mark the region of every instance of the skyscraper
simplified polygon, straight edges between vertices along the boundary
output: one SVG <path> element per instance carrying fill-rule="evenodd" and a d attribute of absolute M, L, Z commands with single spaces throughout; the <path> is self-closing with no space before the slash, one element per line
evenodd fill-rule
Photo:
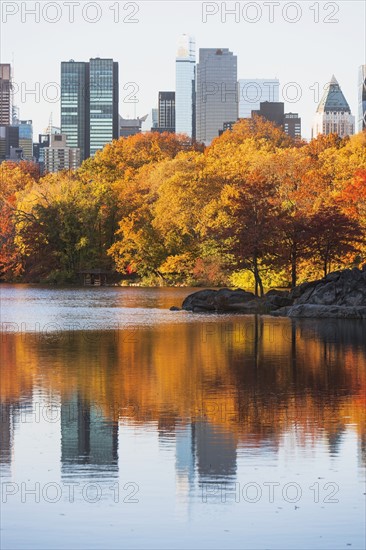
<path fill-rule="evenodd" d="M 72 60 L 70 62 L 61 62 L 61 132 L 67 136 L 67 146 L 71 148 L 80 148 L 81 157 L 83 161 L 90 156 L 89 131 L 89 122 L 88 118 L 89 108 L 89 63 L 85 62 L 76 62 Z"/>
<path fill-rule="evenodd" d="M 333 74 L 331 81 L 326 87 L 325 91 L 319 104 L 317 110 L 314 120 L 312 131 L 312 139 L 321 134 L 327 135 L 332 133 L 336 133 L 341 137 L 354 134 L 355 118 L 352 114 L 349 106 L 334 75 Z"/>
<path fill-rule="evenodd" d="M 203 142 L 208 146 L 223 128 L 224 123 L 236 121 L 238 117 L 237 57 L 230 51 L 226 48 L 207 48 L 199 50 L 199 62 L 197 66 L 196 81 L 196 138 L 198 142 Z"/>
<path fill-rule="evenodd" d="M 90 125 L 90 155 L 94 156 L 97 150 L 102 149 L 105 145 L 113 140 L 119 138 L 118 90 L 118 63 L 110 59 L 95 58 L 90 60 L 89 66 L 90 74 L 90 113 L 89 117 Z"/>
<path fill-rule="evenodd" d="M 32 120 L 18 120 L 19 130 L 19 147 L 23 149 L 23 155 L 24 159 L 29 160 L 33 160 L 33 129 Z"/>
<path fill-rule="evenodd" d="M 5 160 L 9 159 L 12 155 L 11 154 L 12 149 L 19 149 L 19 126 L 9 125 L 0 126 L 0 163 Z"/>
<path fill-rule="evenodd" d="M 260 102 L 279 102 L 279 79 L 240 79 L 238 87 L 239 89 L 239 118 L 250 118 L 252 110 L 260 110 Z"/>
<path fill-rule="evenodd" d="M 10 64 L 0 64 L 0 126 L 6 126 L 11 124 L 11 68 Z"/>
<path fill-rule="evenodd" d="M 362 131 L 366 129 L 366 65 L 361 65 L 359 68 L 359 89 L 358 100 L 359 104 L 358 117 L 358 131 Z"/>
<path fill-rule="evenodd" d="M 176 62 L 176 83 L 175 106 L 175 121 L 176 132 L 186 134 L 193 139 L 195 138 L 195 40 L 190 36 L 184 34 L 179 38 Z"/>
<path fill-rule="evenodd" d="M 167 132 L 174 133 L 176 128 L 175 123 L 175 92 L 169 91 L 160 91 L 158 101 L 158 128 L 154 129 L 154 131 L 163 132 Z"/>
<path fill-rule="evenodd" d="M 111 59 L 94 58 L 87 62 L 80 62 L 70 61 L 61 63 L 61 130 L 67 137 L 67 146 L 71 148 L 79 148 L 82 160 L 94 155 L 96 151 L 103 148 L 106 144 L 119 137 L 118 118 L 118 64 Z"/>

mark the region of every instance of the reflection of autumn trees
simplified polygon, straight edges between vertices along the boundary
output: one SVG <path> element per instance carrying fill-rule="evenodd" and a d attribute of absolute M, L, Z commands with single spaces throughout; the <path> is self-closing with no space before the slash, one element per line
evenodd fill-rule
<path fill-rule="evenodd" d="M 365 435 L 366 350 L 362 338 L 362 325 L 351 323 L 349 334 L 337 340 L 337 324 L 324 329 L 313 324 L 301 323 L 293 329 L 289 320 L 264 318 L 255 320 L 250 317 L 236 323 L 231 320 L 206 325 L 192 323 L 142 328 L 138 331 L 73 333 L 44 338 L 34 335 L 7 335 L 3 340 L 4 356 L 1 390 L 1 401 L 16 403 L 38 387 L 47 392 L 56 393 L 65 401 L 77 390 L 83 399 L 101 408 L 107 417 L 140 423 L 152 421 L 171 426 L 180 419 L 197 420 L 204 418 L 235 433 L 239 440 L 276 441 L 286 429 L 295 426 L 300 437 L 311 434 L 316 438 L 326 435 L 330 438 L 346 425 L 353 424 L 361 436 Z"/>

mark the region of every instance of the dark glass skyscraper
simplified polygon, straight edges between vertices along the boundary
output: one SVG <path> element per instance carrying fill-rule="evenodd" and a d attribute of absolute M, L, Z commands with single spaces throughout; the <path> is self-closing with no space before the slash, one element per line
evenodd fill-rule
<path fill-rule="evenodd" d="M 111 59 L 94 58 L 87 62 L 80 62 L 70 61 L 61 63 L 61 132 L 67 136 L 67 146 L 71 148 L 80 148 L 82 160 L 94 155 L 96 151 L 103 148 L 106 144 L 119 137 L 118 118 L 118 64 Z"/>
<path fill-rule="evenodd" d="M 171 91 L 160 91 L 158 99 L 158 131 L 162 132 L 166 132 L 175 133 L 175 92 Z"/>
<path fill-rule="evenodd" d="M 89 136 L 89 63 L 85 62 L 76 62 L 72 61 L 61 63 L 61 132 L 67 135 L 67 146 L 71 148 L 80 148 L 82 161 L 90 156 Z"/>
<path fill-rule="evenodd" d="M 119 137 L 118 95 L 118 64 L 111 59 L 106 59 L 96 58 L 90 60 L 89 66 L 90 70 L 90 153 L 91 157 L 106 144 Z"/>

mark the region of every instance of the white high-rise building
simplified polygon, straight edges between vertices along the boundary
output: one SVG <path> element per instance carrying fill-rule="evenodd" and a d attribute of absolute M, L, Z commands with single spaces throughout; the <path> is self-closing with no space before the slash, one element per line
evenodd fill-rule
<path fill-rule="evenodd" d="M 45 148 L 44 149 L 44 170 L 46 173 L 51 172 L 57 172 L 63 170 L 76 170 L 80 165 L 81 160 L 80 157 L 80 148 L 73 148 L 67 147 L 66 134 L 50 134 L 50 146 Z"/>
<path fill-rule="evenodd" d="M 352 114 L 349 106 L 334 75 L 326 87 L 325 91 L 317 109 L 312 129 L 312 138 L 316 138 L 319 134 L 323 134 L 327 135 L 332 133 L 336 133 L 341 137 L 354 134 L 355 124 L 355 118 Z"/>
<path fill-rule="evenodd" d="M 193 37 L 184 34 L 179 37 L 176 61 L 176 82 L 175 105 L 175 129 L 176 133 L 182 133 L 186 134 L 191 138 L 195 139 L 195 42 Z"/>
<path fill-rule="evenodd" d="M 239 79 L 239 118 L 251 118 L 251 110 L 260 110 L 260 102 L 279 102 L 279 88 L 280 84 L 278 79 L 274 78 L 275 79 Z"/>

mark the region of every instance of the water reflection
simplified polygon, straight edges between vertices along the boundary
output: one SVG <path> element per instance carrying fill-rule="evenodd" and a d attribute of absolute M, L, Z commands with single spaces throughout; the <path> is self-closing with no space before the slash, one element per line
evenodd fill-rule
<path fill-rule="evenodd" d="M 10 464 L 11 458 L 11 452 L 13 432 L 12 413 L 12 404 L 5 402 L 1 402 L 0 405 L 0 465 L 6 465 Z"/>
<path fill-rule="evenodd" d="M 352 426 L 358 432 L 360 464 L 365 462 L 365 431 L 366 347 L 363 324 L 358 322 L 291 322 L 287 319 L 226 317 L 208 321 L 141 328 L 137 330 L 57 333 L 52 335 L 20 334 L 5 334 L 2 339 L 3 359 L 1 394 L 1 463 L 11 463 L 14 425 L 17 408 L 24 408 L 35 391 L 62 396 L 60 417 L 62 474 L 68 476 L 77 466 L 90 474 L 107 472 L 111 475 L 118 470 L 118 423 L 131 423 L 142 427 L 153 422 L 163 445 L 175 440 L 177 472 L 187 472 L 188 479 L 197 471 L 198 478 L 207 479 L 235 476 L 238 448 L 251 452 L 277 453 L 284 433 L 296 426 L 296 442 L 299 446 L 327 438 L 329 455 L 336 456 L 347 426 Z"/>
<path fill-rule="evenodd" d="M 95 475 L 99 477 L 105 473 L 110 477 L 118 472 L 118 423 L 110 421 L 104 418 L 99 409 L 82 398 L 78 391 L 69 398 L 62 401 L 61 406 L 61 457 L 63 477 L 73 474 L 81 475 L 87 473 L 89 477 Z M 84 466 L 76 469 L 76 465 Z"/>
<path fill-rule="evenodd" d="M 193 315 L 175 316 L 172 324 L 166 322 L 170 311 L 155 323 L 128 325 L 122 330 L 3 333 L 0 395 L 1 429 L 0 470 L 17 494 L 9 496 L 2 510 L 6 527 L 1 536 L 9 548 L 60 548 L 59 541 L 66 548 L 120 548 L 122 539 L 126 547 L 177 548 L 241 548 L 244 542 L 250 548 L 344 548 L 348 543 L 359 548 L 363 535 L 363 486 L 366 449 L 365 399 L 366 381 L 366 351 L 365 322 L 316 322 L 249 316 L 197 316 Z M 60 488 L 63 497 L 58 502 L 27 500 L 22 509 L 20 486 L 25 481 L 33 491 L 36 483 L 46 484 Z M 282 497 L 285 484 L 296 482 L 304 495 L 296 505 Z M 263 498 L 254 505 L 242 497 L 247 483 L 261 487 Z M 324 504 L 330 488 L 339 487 L 339 504 Z M 268 502 L 268 481 L 278 489 L 274 502 Z M 75 501 L 71 501 L 64 488 L 75 483 Z M 19 530 L 19 510 L 27 524 L 27 530 Z M 311 487 L 320 489 L 320 499 L 316 503 Z M 101 489 L 101 500 L 94 503 L 97 484 Z M 104 295 L 98 292 L 98 298 L 102 310 Z M 268 530 L 262 530 L 264 517 Z"/>

